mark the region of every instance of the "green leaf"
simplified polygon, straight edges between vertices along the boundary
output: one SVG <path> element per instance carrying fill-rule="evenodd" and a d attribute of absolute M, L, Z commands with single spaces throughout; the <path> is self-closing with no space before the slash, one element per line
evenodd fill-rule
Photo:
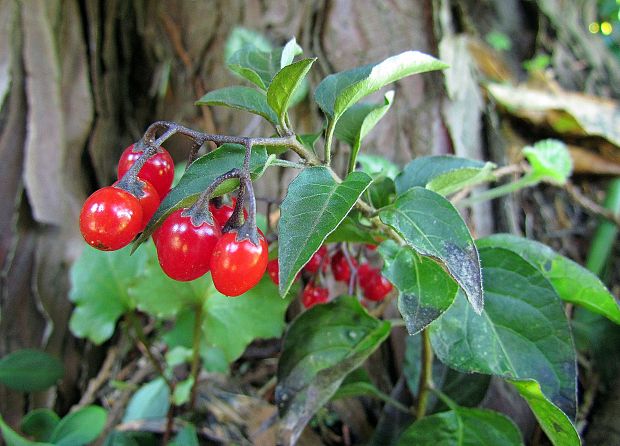
<path fill-rule="evenodd" d="M 1 415 L 0 418 L 0 430 L 2 433 L 2 438 L 7 446 L 55 446 L 51 443 L 43 442 L 37 442 L 29 440 L 21 436 L 7 425 Z"/>
<path fill-rule="evenodd" d="M 571 156 L 565 144 L 559 140 L 547 139 L 538 142 L 532 146 L 528 146 L 523 149 L 523 153 L 532 167 L 531 177 L 557 185 L 564 185 L 572 173 L 573 165 Z"/>
<path fill-rule="evenodd" d="M 278 251 L 280 278 L 279 288 L 281 296 L 287 293 L 297 274 L 324 242 L 327 236 L 336 229 L 371 182 L 371 178 L 363 172 L 353 172 L 340 183 L 336 182 L 327 167 L 311 167 L 303 170 L 290 184 L 285 198 L 281 206 L 281 215 L 279 225 L 279 244 Z"/>
<path fill-rule="evenodd" d="M 267 90 L 274 76 L 284 67 L 292 63 L 295 56 L 301 54 L 302 50 L 293 38 L 284 47 L 269 51 L 264 51 L 251 45 L 245 46 L 231 56 L 227 62 L 229 69 L 250 81 L 263 90 Z"/>
<path fill-rule="evenodd" d="M 123 423 L 140 420 L 157 419 L 164 419 L 170 407 L 170 392 L 168 387 L 162 378 L 158 378 L 150 382 L 141 386 L 139 390 L 135 392 L 128 404 L 123 419 Z"/>
<path fill-rule="evenodd" d="M 451 445 L 460 446 L 514 446 L 523 445 L 520 431 L 509 418 L 492 410 L 456 407 L 452 410 L 425 417 L 412 424 L 400 437 L 397 446 L 404 446 L 412 445 L 421 446 Z"/>
<path fill-rule="evenodd" d="M 480 314 L 483 308 L 482 278 L 478 253 L 468 228 L 458 212 L 450 202 L 439 194 L 420 187 L 414 187 L 398 197 L 394 203 L 380 211 L 379 216 L 382 221 L 396 230 L 404 239 L 406 243 L 422 255 L 438 258 L 447 267 L 448 271 L 462 288 L 475 311 Z"/>
<path fill-rule="evenodd" d="M 245 147 L 235 144 L 224 144 L 219 148 L 197 159 L 190 165 L 178 184 L 166 196 L 144 231 L 133 244 L 133 251 L 150 236 L 156 227 L 160 225 L 166 217 L 177 209 L 193 204 L 201 193 L 219 176 L 231 170 L 242 166 L 245 151 Z M 250 169 L 254 180 L 263 173 L 263 168 L 267 160 L 267 155 L 264 148 L 253 148 L 250 163 Z M 238 179 L 230 179 L 216 189 L 215 195 L 222 195 L 235 189 L 238 185 Z"/>
<path fill-rule="evenodd" d="M 199 442 L 196 429 L 194 425 L 188 424 L 177 434 L 173 441 L 169 446 L 199 446 Z"/>
<path fill-rule="evenodd" d="M 318 59 L 314 58 L 307 58 L 286 66 L 279 71 L 273 79 L 267 90 L 267 101 L 272 110 L 274 110 L 277 116 L 277 121 L 282 127 L 286 128 L 286 114 L 296 90 L 299 88 L 312 65 Z"/>
<path fill-rule="evenodd" d="M 64 368 L 62 362 L 56 358 L 44 352 L 30 349 L 22 349 L 9 354 L 0 359 L 0 383 L 14 390 L 22 392 L 34 392 L 46 389 L 56 384 L 64 376 Z"/>
<path fill-rule="evenodd" d="M 325 243 L 331 243 L 348 242 L 359 243 L 376 244 L 377 242 L 373 236 L 370 228 L 359 223 L 354 215 L 355 211 L 352 211 L 337 227 L 325 240 Z"/>
<path fill-rule="evenodd" d="M 539 242 L 508 234 L 496 234 L 477 241 L 478 247 L 495 247 L 504 248 L 514 252 L 526 259 L 544 275 L 551 283 L 560 297 L 566 301 L 583 307 L 595 313 L 603 315 L 615 323 L 620 325 L 620 308 L 617 301 L 597 276 L 575 262 L 557 253 L 549 247 Z"/>
<path fill-rule="evenodd" d="M 409 247 L 399 247 L 393 240 L 386 240 L 379 246 L 379 251 L 384 261 L 383 273 L 386 278 L 395 285 L 399 292 L 398 308 L 406 324 L 408 332 L 412 335 L 420 331 L 446 311 L 453 302 L 459 290 L 458 286 L 439 264 L 429 258 L 420 256 Z"/>
<path fill-rule="evenodd" d="M 537 382 L 530 380 L 517 381 L 511 380 L 510 382 L 514 385 L 521 395 L 527 402 L 538 421 L 541 427 L 554 446 L 578 446 L 582 444 L 577 431 L 567 415 L 555 405 L 546 398 Z"/>
<path fill-rule="evenodd" d="M 88 406 L 69 414 L 59 421 L 51 436 L 50 442 L 58 446 L 80 446 L 90 444 L 99 436 L 105 427 L 107 416 L 107 412 L 102 408 L 98 406 Z"/>
<path fill-rule="evenodd" d="M 173 282 L 177 284 L 175 293 L 162 295 L 157 306 L 163 309 L 166 301 L 172 300 L 170 296 L 186 300 L 193 299 L 204 302 L 202 331 L 203 330 L 201 353 L 203 357 L 210 356 L 204 360 L 209 368 L 216 362 L 216 369 L 221 371 L 223 361 L 225 370 L 228 365 L 240 357 L 248 345 L 258 338 L 271 338 L 280 337 L 285 327 L 285 313 L 291 299 L 298 292 L 298 285 L 292 288 L 286 299 L 280 299 L 277 288 L 270 279 L 266 276 L 253 288 L 244 294 L 235 298 L 226 297 L 216 291 L 208 274 L 196 280 L 189 282 Z M 186 306 L 184 311 L 179 311 L 175 327 L 164 336 L 170 348 L 179 346 L 192 348 L 192 337 L 195 309 Z M 159 279 L 151 279 L 147 289 L 166 288 Z M 171 315 L 169 310 L 159 314 Z"/>
<path fill-rule="evenodd" d="M 49 441 L 54 430 L 60 421 L 60 417 L 52 410 L 45 408 L 40 408 L 31 411 L 22 419 L 20 428 L 23 433 L 28 436 L 33 438 L 37 441 Z"/>
<path fill-rule="evenodd" d="M 278 368 L 278 383 L 276 389 L 276 398 L 281 418 L 281 432 L 286 444 L 294 444 L 304 427 L 316 411 L 334 395 L 347 375 L 360 366 L 365 360 L 390 334 L 390 323 L 371 317 L 355 298 L 346 296 L 330 303 L 316 306 L 301 314 L 290 326 L 283 341 L 283 349 Z"/>
<path fill-rule="evenodd" d="M 367 372 L 362 368 L 358 368 L 347 375 L 336 392 L 331 399 L 334 400 L 353 397 L 364 396 L 373 396 L 381 398 L 382 394 L 371 381 Z"/>
<path fill-rule="evenodd" d="M 575 353 L 571 333 L 559 298 L 547 279 L 524 259 L 511 251 L 499 248 L 482 248 L 480 252 L 483 267 L 486 301 L 483 313 L 478 315 L 471 311 L 462 297 L 458 296 L 451 308 L 439 319 L 431 325 L 431 339 L 434 350 L 439 359 L 447 365 L 460 371 L 485 373 L 518 380 L 533 379 L 539 383 L 545 395 L 572 418 L 576 414 L 576 374 Z"/>
<path fill-rule="evenodd" d="M 428 156 L 417 158 L 410 162 L 399 175 L 395 179 L 397 193 L 402 194 L 411 188 L 416 187 L 426 187 L 432 180 L 445 174 L 463 169 L 482 169 L 486 166 L 484 162 L 452 156 Z"/>
<path fill-rule="evenodd" d="M 415 74 L 447 68 L 446 64 L 428 55 L 415 51 L 409 51 L 391 57 L 380 62 L 329 75 L 320 83 L 315 91 L 315 99 L 320 108 L 330 117 L 333 122 L 337 121 L 347 109 L 364 97 L 397 80 Z"/>
<path fill-rule="evenodd" d="M 104 446 L 153 446 L 157 444 L 154 434 L 147 432 L 135 432 L 113 431 L 107 436 Z"/>
<path fill-rule="evenodd" d="M 271 42 L 264 36 L 260 33 L 240 26 L 236 26 L 231 31 L 226 41 L 224 51 L 224 60 L 228 60 L 232 55 L 244 47 L 250 45 L 260 50 L 267 52 L 273 49 Z"/>
<path fill-rule="evenodd" d="M 81 256 L 73 265 L 70 271 L 71 288 L 69 298 L 76 306 L 73 311 L 69 324 L 71 331 L 76 337 L 85 338 L 98 345 L 109 339 L 114 332 L 116 322 L 120 316 L 133 309 L 135 305 L 128 293 L 128 289 L 135 282 L 139 271 L 141 271 L 148 256 L 143 253 L 137 253 L 131 257 L 129 247 L 113 252 L 103 252 L 87 246 L 83 250 Z"/>
<path fill-rule="evenodd" d="M 430 190 L 434 191 L 444 196 L 450 195 L 467 187 L 472 187 L 486 182 L 496 180 L 492 170 L 497 166 L 495 164 L 488 162 L 481 168 L 476 168 L 472 167 L 453 170 L 437 176 L 427 183 L 426 187 Z"/>
<path fill-rule="evenodd" d="M 272 108 L 268 103 L 268 99 L 264 93 L 253 88 L 242 86 L 231 86 L 211 91 L 195 102 L 195 105 L 207 105 L 224 106 L 249 112 L 261 116 L 275 126 L 278 125 L 278 117 Z"/>
<path fill-rule="evenodd" d="M 180 406 L 190 401 L 190 397 L 191 390 L 194 383 L 194 378 L 190 377 L 182 381 L 176 383 L 172 397 L 172 401 L 175 406 Z"/>
<path fill-rule="evenodd" d="M 351 106 L 341 117 L 337 122 L 334 133 L 337 138 L 347 143 L 351 146 L 351 152 L 349 160 L 349 170 L 352 171 L 355 167 L 362 140 L 376 125 L 387 112 L 392 104 L 394 96 L 394 91 L 388 91 L 384 96 L 384 102 L 379 104 L 369 103 L 362 103 Z"/>

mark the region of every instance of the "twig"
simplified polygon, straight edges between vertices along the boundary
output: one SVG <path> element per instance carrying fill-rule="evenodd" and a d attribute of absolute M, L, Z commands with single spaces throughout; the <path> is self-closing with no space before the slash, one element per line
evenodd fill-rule
<path fill-rule="evenodd" d="M 620 216 L 613 215 L 614 213 L 593 201 L 582 193 L 576 185 L 569 181 L 565 186 L 566 190 L 571 198 L 584 208 L 587 212 L 606 219 L 620 227 Z"/>
<path fill-rule="evenodd" d="M 422 367 L 419 384 L 418 402 L 416 411 L 418 419 L 423 418 L 425 416 L 427 408 L 429 391 L 433 387 L 432 380 L 433 350 L 430 341 L 430 336 L 427 329 L 425 329 L 421 332 L 422 340 Z"/>
<path fill-rule="evenodd" d="M 89 382 L 86 390 L 78 403 L 71 408 L 70 412 L 76 411 L 92 403 L 98 390 L 107 382 L 110 376 L 112 368 L 115 363 L 120 349 L 116 346 L 111 346 L 108 351 L 105 359 L 98 374 L 93 378 Z"/>

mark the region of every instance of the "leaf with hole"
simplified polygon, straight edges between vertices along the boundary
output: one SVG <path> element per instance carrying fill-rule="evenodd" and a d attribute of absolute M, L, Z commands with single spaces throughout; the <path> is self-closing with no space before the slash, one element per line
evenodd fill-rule
<path fill-rule="evenodd" d="M 398 307 L 410 335 L 415 334 L 423 329 L 447 310 L 453 302 L 459 289 L 458 285 L 439 264 L 427 257 L 423 257 L 407 246 L 401 247 L 391 240 L 386 240 L 379 247 L 379 252 L 384 260 L 383 275 L 399 290 Z"/>
<path fill-rule="evenodd" d="M 463 372 L 479 372 L 516 380 L 534 379 L 539 383 L 545 396 L 573 419 L 576 412 L 576 360 L 572 337 L 560 299 L 552 286 L 543 275 L 524 259 L 511 251 L 499 248 L 481 248 L 480 253 L 483 267 L 486 301 L 484 311 L 479 315 L 471 311 L 462 297 L 458 296 L 451 308 L 439 319 L 430 326 L 431 339 L 434 350 L 439 359 L 449 366 Z"/>
<path fill-rule="evenodd" d="M 276 397 L 281 419 L 281 437 L 286 444 L 294 444 L 304 428 L 316 411 L 326 403 L 336 392 L 347 375 L 360 366 L 366 359 L 390 334 L 390 323 L 371 317 L 355 298 L 344 296 L 331 303 L 318 305 L 301 314 L 290 326 L 284 338 L 282 353 L 278 367 L 278 383 L 276 389 Z"/>
<path fill-rule="evenodd" d="M 291 183 L 280 210 L 278 257 L 280 278 L 279 283 L 280 294 L 285 295 L 289 290 L 297 274 L 324 242 L 327 236 L 337 228 L 352 208 L 357 200 L 371 182 L 371 178 L 363 172 L 352 172 L 341 183 L 337 183 L 327 167 L 311 167 L 303 170 Z"/>
<path fill-rule="evenodd" d="M 198 105 L 224 106 L 249 112 L 263 117 L 274 126 L 278 125 L 278 117 L 268 102 L 268 98 L 264 93 L 253 88 L 242 86 L 232 86 L 210 91 L 194 103 Z"/>
<path fill-rule="evenodd" d="M 480 266 L 478 252 L 468 228 L 458 212 L 448 200 L 436 193 L 421 187 L 414 187 L 398 197 L 393 204 L 382 209 L 379 214 L 381 221 L 396 230 L 408 245 L 424 256 L 429 256 L 439 259 L 446 267 L 450 274 L 464 291 L 468 300 L 477 313 L 481 313 L 483 308 L 482 276 Z"/>
<path fill-rule="evenodd" d="M 47 353 L 41 351 L 30 349 L 22 349 L 8 354 L 0 359 L 0 383 L 14 390 L 22 392 L 34 392 L 44 390 L 56 384 L 64 376 L 64 367 L 61 361 Z"/>
<path fill-rule="evenodd" d="M 558 294 L 564 301 L 579 305 L 593 312 L 604 316 L 615 323 L 620 325 L 620 308 L 617 301 L 597 276 L 575 262 L 559 254 L 547 246 L 539 242 L 509 234 L 496 234 L 476 241 L 479 247 L 493 247 L 504 248 L 514 252 L 526 259 L 542 274 L 550 281 Z"/>

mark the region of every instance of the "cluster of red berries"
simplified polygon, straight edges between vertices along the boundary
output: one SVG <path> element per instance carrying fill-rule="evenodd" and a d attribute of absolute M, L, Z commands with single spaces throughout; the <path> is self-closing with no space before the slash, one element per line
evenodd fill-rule
<path fill-rule="evenodd" d="M 329 302 L 329 290 L 323 286 L 317 284 L 314 278 L 317 274 L 326 273 L 330 265 L 334 280 L 348 284 L 354 271 L 356 275 L 356 282 L 361 290 L 364 298 L 370 301 L 382 301 L 393 288 L 391 283 L 383 276 L 378 268 L 373 268 L 366 262 L 358 266 L 358 262 L 352 257 L 347 258 L 342 250 L 338 250 L 330 257 L 326 246 L 321 246 L 302 269 L 314 277 L 304 287 L 301 302 L 307 309 L 317 304 Z M 270 277 L 274 283 L 279 284 L 279 274 L 278 259 L 269 260 L 267 268 Z M 365 245 L 366 250 L 375 250 L 375 245 Z"/>
<path fill-rule="evenodd" d="M 129 244 L 144 228 L 157 209 L 161 201 L 169 191 L 174 177 L 174 163 L 169 153 L 164 149 L 160 147 L 156 153 L 148 159 L 138 174 L 139 184 L 142 190 L 141 196 L 121 186 L 118 181 L 111 186 L 104 187 L 91 194 L 84 204 L 80 216 L 80 230 L 87 243 L 98 249 L 106 251 L 117 250 Z M 119 161 L 117 170 L 118 180 L 122 178 L 143 152 L 135 149 L 133 144 L 124 150 Z"/>
<path fill-rule="evenodd" d="M 209 203 L 212 220 L 199 215 L 191 209 L 185 208 L 174 211 L 152 235 L 161 268 L 171 278 L 180 281 L 190 281 L 198 278 L 210 271 L 216 289 L 226 296 L 237 296 L 244 293 L 256 285 L 264 274 L 268 260 L 267 245 L 264 235 L 258 230 L 258 245 L 245 238 L 240 239 L 236 229 L 222 234 L 222 229 L 232 215 L 237 201 L 233 198 L 232 205 L 217 206 Z M 124 187 L 119 181 L 96 191 L 86 200 L 80 215 L 80 229 L 86 242 L 98 249 L 106 251 L 117 250 L 129 244 L 145 227 L 170 189 L 174 175 L 174 165 L 169 153 L 160 147 L 156 153 L 148 159 L 138 173 L 137 185 L 142 189 L 141 193 L 133 193 L 135 184 Z M 131 145 L 123 153 L 119 161 L 117 175 L 120 180 L 143 153 Z"/>

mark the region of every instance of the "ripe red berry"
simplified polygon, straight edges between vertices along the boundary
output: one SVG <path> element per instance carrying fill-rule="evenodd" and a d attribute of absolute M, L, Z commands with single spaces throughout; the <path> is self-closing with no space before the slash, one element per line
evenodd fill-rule
<path fill-rule="evenodd" d="M 325 303 L 329 300 L 329 293 L 328 289 L 319 286 L 315 286 L 314 282 L 309 282 L 305 287 L 302 294 L 302 303 L 305 308 L 310 308 L 315 305 Z"/>
<path fill-rule="evenodd" d="M 237 199 L 233 197 L 231 205 L 225 204 L 219 207 L 219 208 L 212 204 L 209 205 L 209 208 L 212 214 L 215 221 L 223 228 L 232 215 L 237 202 Z M 247 218 L 248 214 L 246 209 L 244 207 L 243 212 L 244 218 Z"/>
<path fill-rule="evenodd" d="M 377 249 L 377 245 L 373 244 L 366 244 L 364 245 L 367 250 L 374 251 Z"/>
<path fill-rule="evenodd" d="M 339 251 L 332 257 L 331 262 L 332 273 L 335 280 L 347 283 L 349 282 L 351 275 L 351 270 L 349 264 L 346 257 L 342 251 Z M 356 267 L 357 263 L 352 257 L 350 260 L 353 266 Z"/>
<path fill-rule="evenodd" d="M 304 267 L 307 272 L 314 274 L 318 272 L 320 267 L 324 271 L 326 271 L 329 262 L 329 258 L 326 246 L 321 246 L 313 255 Z"/>
<path fill-rule="evenodd" d="M 159 206 L 160 202 L 159 195 L 153 185 L 147 181 L 142 180 L 144 184 L 143 189 L 143 197 L 137 197 L 143 211 L 142 225 L 140 231 L 144 229 L 149 221 L 156 211 Z M 114 187 L 118 182 L 118 181 L 113 184 Z"/>
<path fill-rule="evenodd" d="M 248 239 L 237 241 L 237 231 L 233 231 L 223 234 L 215 246 L 211 260 L 211 274 L 216 289 L 224 295 L 232 297 L 240 295 L 252 288 L 259 282 L 265 272 L 268 261 L 268 245 L 262 232 L 258 230 L 259 241 L 258 246 Z"/>
<path fill-rule="evenodd" d="M 371 279 L 374 275 L 374 270 L 369 264 L 364 263 L 358 267 L 357 272 L 357 279 L 360 287 L 365 288 Z"/>
<path fill-rule="evenodd" d="M 277 258 L 275 259 L 269 260 L 267 264 L 267 271 L 272 281 L 277 285 L 279 284 L 279 267 L 278 260 Z"/>
<path fill-rule="evenodd" d="M 148 159 L 138 174 L 139 178 L 149 182 L 154 186 L 162 200 L 167 194 L 170 189 L 174 176 L 174 163 L 169 153 L 161 146 L 155 155 Z M 133 152 L 134 143 L 124 150 L 119 161 L 117 171 L 119 181 L 140 156 L 144 151 Z"/>
<path fill-rule="evenodd" d="M 384 277 L 378 269 L 374 269 L 372 273 L 364 284 L 361 285 L 363 292 L 365 298 L 372 301 L 379 301 L 383 300 L 393 287 L 391 283 Z"/>
<path fill-rule="evenodd" d="M 215 246 L 221 235 L 219 225 L 205 222 L 195 227 L 189 216 L 181 215 L 187 209 L 179 209 L 171 214 L 158 229 L 154 239 L 161 268 L 171 278 L 180 281 L 190 281 L 200 277 L 209 271 L 212 254 Z"/>
<path fill-rule="evenodd" d="M 80 229 L 85 241 L 95 248 L 106 251 L 117 250 L 129 244 L 141 229 L 143 217 L 143 211 L 138 199 L 130 193 L 118 188 L 110 186 L 95 191 L 85 202 L 80 213 Z"/>

